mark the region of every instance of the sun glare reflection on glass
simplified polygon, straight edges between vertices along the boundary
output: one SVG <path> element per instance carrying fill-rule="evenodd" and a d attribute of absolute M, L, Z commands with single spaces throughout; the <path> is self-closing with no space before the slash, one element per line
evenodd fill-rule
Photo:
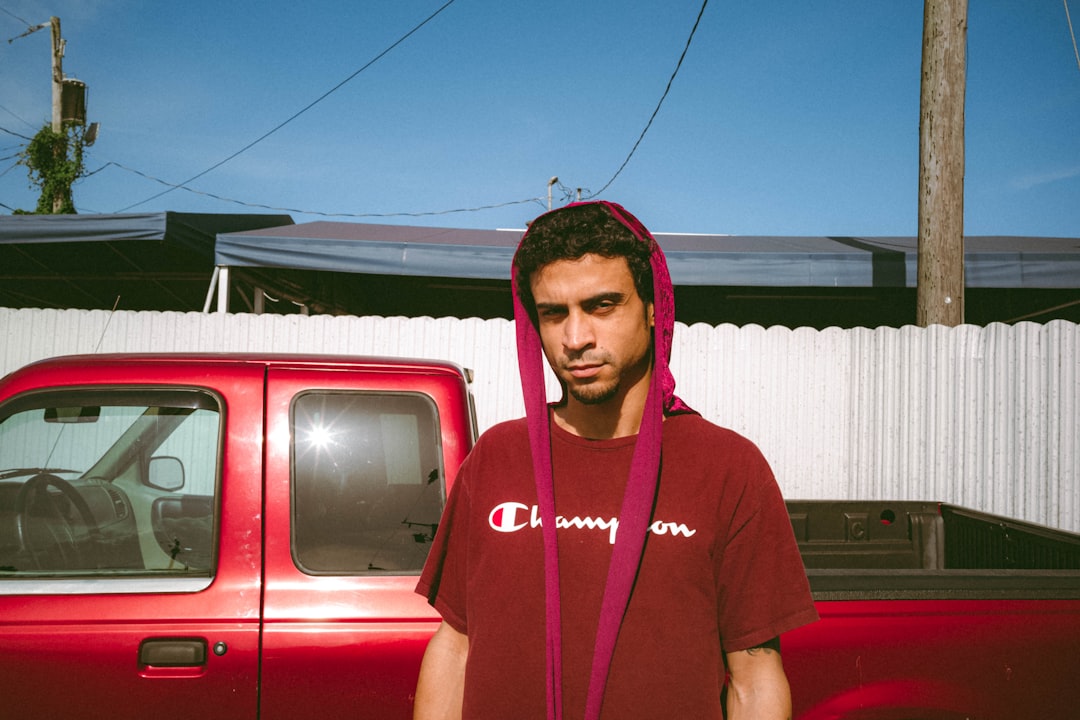
<path fill-rule="evenodd" d="M 308 431 L 306 440 L 309 446 L 318 449 L 325 449 L 333 443 L 333 434 L 329 428 L 321 424 L 312 426 Z"/>

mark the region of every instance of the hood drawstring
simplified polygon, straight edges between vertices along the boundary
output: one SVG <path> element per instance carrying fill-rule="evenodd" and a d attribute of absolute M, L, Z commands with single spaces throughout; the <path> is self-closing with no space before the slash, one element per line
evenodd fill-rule
<path fill-rule="evenodd" d="M 615 203 L 600 201 L 567 205 L 600 204 L 640 241 L 650 244 L 654 294 L 654 357 L 650 385 L 622 503 L 619 531 L 612 553 L 602 601 L 587 696 L 585 720 L 598 720 L 615 646 L 641 560 L 659 478 L 663 416 L 694 411 L 673 394 L 675 384 L 669 365 L 674 326 L 673 288 L 664 255 L 648 230 L 630 213 Z M 518 279 L 515 265 L 512 280 L 518 355 L 542 529 L 545 589 L 547 719 L 559 720 L 563 717 L 561 643 L 561 612 L 554 486 L 551 459 L 550 419 L 544 380 L 541 340 L 517 294 Z"/>

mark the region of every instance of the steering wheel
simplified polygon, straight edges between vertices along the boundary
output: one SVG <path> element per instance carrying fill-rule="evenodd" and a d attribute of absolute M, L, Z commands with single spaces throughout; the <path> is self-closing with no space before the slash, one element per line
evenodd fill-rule
<path fill-rule="evenodd" d="M 70 483 L 50 473 L 40 473 L 28 479 L 19 490 L 15 500 L 15 523 L 16 535 L 21 548 L 29 554 L 37 568 L 41 570 L 70 569 L 89 569 L 97 567 L 97 549 L 101 534 L 88 504 Z M 56 488 L 78 513 L 89 535 L 90 543 L 81 542 L 76 535 L 74 520 L 53 494 L 48 491 L 49 486 Z M 61 562 L 57 568 L 50 561 L 47 568 L 42 562 L 42 556 L 49 552 Z"/>

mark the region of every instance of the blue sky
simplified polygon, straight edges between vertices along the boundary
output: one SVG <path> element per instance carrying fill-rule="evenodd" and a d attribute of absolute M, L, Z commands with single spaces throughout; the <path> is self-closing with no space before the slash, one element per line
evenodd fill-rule
<path fill-rule="evenodd" d="M 580 187 L 587 196 L 602 189 L 626 160 L 665 89 L 702 5 L 701 1 L 457 0 L 359 74 L 365 66 L 444 5 L 446 0 L 163 2 L 152 0 L 0 0 L 0 129 L 0 213 L 36 205 L 37 192 L 12 157 L 32 134 L 50 118 L 49 30 L 5 42 L 56 14 L 67 42 L 64 73 L 87 83 L 89 120 L 101 123 L 100 138 L 87 154 L 88 176 L 74 187 L 79 212 L 289 212 L 297 222 L 328 220 L 484 228 L 520 227 L 545 208 L 548 178 L 559 176 L 554 203 Z M 768 0 L 750 3 L 711 0 L 665 102 L 637 150 L 601 197 L 622 202 L 655 231 L 768 235 L 914 235 L 917 231 L 919 85 L 923 3 L 918 0 L 838 0 L 816 3 Z M 965 225 L 968 235 L 1080 236 L 1080 72 L 1062 0 L 972 0 L 969 5 Z M 277 127 L 355 73 L 351 80 L 269 136 L 188 186 L 151 199 L 169 187 L 144 176 L 178 184 L 210 168 Z M 1080 25 L 1080 1 L 1073 1 L 1073 25 Z"/>

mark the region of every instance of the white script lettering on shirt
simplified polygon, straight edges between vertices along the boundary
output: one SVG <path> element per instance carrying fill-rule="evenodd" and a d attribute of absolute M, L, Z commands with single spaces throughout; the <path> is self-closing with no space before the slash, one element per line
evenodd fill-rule
<path fill-rule="evenodd" d="M 491 528 L 497 532 L 510 533 L 529 528 L 537 528 L 541 526 L 538 505 L 530 506 L 516 502 L 504 502 L 495 506 L 489 514 L 488 520 Z M 618 518 L 568 517 L 557 515 L 556 520 L 556 527 L 562 529 L 572 529 L 607 530 L 609 534 L 609 543 L 614 545 L 619 524 Z M 685 524 L 655 520 L 648 529 L 652 534 L 690 537 L 697 533 L 696 529 L 690 529 Z"/>

